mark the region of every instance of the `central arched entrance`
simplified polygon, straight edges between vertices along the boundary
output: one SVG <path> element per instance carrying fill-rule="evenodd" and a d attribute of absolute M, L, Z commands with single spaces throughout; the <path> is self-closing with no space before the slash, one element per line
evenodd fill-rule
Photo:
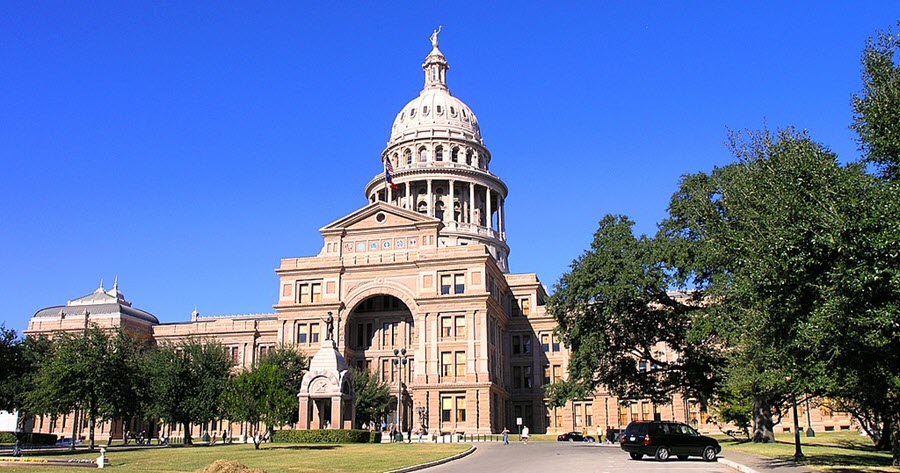
<path fill-rule="evenodd" d="M 390 425 L 399 426 L 403 432 L 409 431 L 412 419 L 412 399 L 409 387 L 415 376 L 413 356 L 416 338 L 415 318 L 409 307 L 400 298 L 387 294 L 369 295 L 350 310 L 345 326 L 346 356 L 349 367 L 354 370 L 368 370 L 389 386 L 394 400 L 389 413 L 385 418 L 377 421 Z M 398 363 L 402 358 L 395 355 L 395 350 L 399 351 L 406 349 L 406 363 Z M 400 416 L 397 411 L 397 399 L 398 395 L 400 399 Z"/>

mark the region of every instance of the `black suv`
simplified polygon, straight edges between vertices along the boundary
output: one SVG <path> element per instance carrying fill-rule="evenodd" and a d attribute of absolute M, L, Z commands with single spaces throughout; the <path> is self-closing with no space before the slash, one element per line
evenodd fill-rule
<path fill-rule="evenodd" d="M 686 424 L 674 422 L 654 421 L 642 422 L 636 421 L 629 424 L 620 438 L 620 445 L 622 449 L 630 453 L 632 459 L 639 460 L 645 455 L 652 456 L 661 461 L 666 461 L 673 455 L 682 460 L 686 459 L 690 456 L 700 456 L 707 461 L 715 461 L 721 448 L 718 442 L 713 438 L 701 435 L 695 430 Z"/>

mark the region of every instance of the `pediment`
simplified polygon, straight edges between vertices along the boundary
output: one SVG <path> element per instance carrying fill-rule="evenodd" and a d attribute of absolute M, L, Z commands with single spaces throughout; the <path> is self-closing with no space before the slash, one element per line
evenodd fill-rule
<path fill-rule="evenodd" d="M 395 230 L 404 227 L 414 228 L 431 227 L 437 228 L 441 223 L 438 219 L 407 210 L 384 202 L 374 202 L 320 229 L 323 235 L 361 231 Z"/>

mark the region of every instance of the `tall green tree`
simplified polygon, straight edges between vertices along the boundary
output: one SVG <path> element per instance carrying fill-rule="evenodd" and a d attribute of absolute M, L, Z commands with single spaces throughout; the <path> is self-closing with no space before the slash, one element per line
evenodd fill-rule
<path fill-rule="evenodd" d="M 900 179 L 900 65 L 897 61 L 900 57 L 900 35 L 889 31 L 878 31 L 876 36 L 868 40 L 862 56 L 862 73 L 863 89 L 852 97 L 854 114 L 852 127 L 859 135 L 859 144 L 865 161 L 877 165 L 883 177 L 894 180 Z"/>
<path fill-rule="evenodd" d="M 860 166 L 840 166 L 835 155 L 804 133 L 787 128 L 774 135 L 768 132 L 731 135 L 730 146 L 736 162 L 705 174 L 687 176 L 670 204 L 670 216 L 662 225 L 663 232 L 686 248 L 678 270 L 691 275 L 712 304 L 710 310 L 726 350 L 727 391 L 752 393 L 755 441 L 774 440 L 772 427 L 787 403 L 801 395 L 825 393 L 830 382 L 823 367 L 823 356 L 810 341 L 807 330 L 824 301 L 831 274 L 846 248 L 847 238 L 838 222 L 856 212 L 848 195 L 849 182 L 864 177 Z"/>
<path fill-rule="evenodd" d="M 149 354 L 147 369 L 149 376 L 150 392 L 149 411 L 156 417 L 161 418 L 170 423 L 182 425 L 185 435 L 184 441 L 187 445 L 192 443 L 190 432 L 192 423 L 204 424 L 223 416 L 224 412 L 222 399 L 227 387 L 233 363 L 224 347 L 220 344 L 206 340 L 189 339 L 177 344 L 166 344 L 158 347 Z"/>
<path fill-rule="evenodd" d="M 365 369 L 358 370 L 351 369 L 352 376 L 351 381 L 354 387 L 355 399 L 354 399 L 357 427 L 364 425 L 372 425 L 385 416 L 390 410 L 392 406 L 392 397 L 390 393 L 390 388 L 387 384 L 380 380 L 377 374 Z"/>
<path fill-rule="evenodd" d="M 633 222 L 626 217 L 609 215 L 601 220 L 590 248 L 571 264 L 570 271 L 563 275 L 548 303 L 548 311 L 556 318 L 562 340 L 571 349 L 567 381 L 551 385 L 547 392 L 553 405 L 562 405 L 569 399 L 586 397 L 602 386 L 621 399 L 649 398 L 657 402 L 669 403 L 674 392 L 702 399 L 708 398 L 714 385 L 713 367 L 718 356 L 710 332 L 702 321 L 703 309 L 698 302 L 672 296 L 668 290 L 678 284 L 666 261 L 676 249 L 666 241 L 633 235 Z M 665 357 L 663 344 L 676 353 L 676 357 Z"/>
<path fill-rule="evenodd" d="M 293 350 L 283 348 L 271 353 L 254 366 L 241 372 L 231 380 L 225 399 L 226 416 L 234 421 L 247 422 L 250 426 L 255 448 L 258 449 L 263 436 L 260 431 L 261 424 L 265 424 L 266 432 L 271 433 L 275 426 L 290 423 L 296 418 L 297 412 L 299 387 L 294 381 L 301 379 L 306 366 L 306 360 L 303 355 Z"/>
<path fill-rule="evenodd" d="M 52 339 L 53 348 L 47 358 L 38 367 L 33 380 L 33 389 L 28 395 L 28 405 L 37 413 L 56 415 L 77 411 L 89 424 L 89 445 L 92 450 L 95 445 L 96 421 L 113 418 L 128 410 L 130 404 L 134 402 L 135 388 L 139 374 L 134 371 L 133 348 L 134 341 L 125 333 L 111 333 L 91 324 L 80 332 L 58 334 Z"/>

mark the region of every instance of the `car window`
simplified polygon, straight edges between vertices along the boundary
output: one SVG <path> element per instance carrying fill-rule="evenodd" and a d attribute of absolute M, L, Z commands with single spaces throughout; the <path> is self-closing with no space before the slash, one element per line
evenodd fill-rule
<path fill-rule="evenodd" d="M 686 435 L 690 436 L 694 434 L 693 433 L 692 429 L 688 426 L 684 424 L 680 424 L 679 427 L 680 432 L 682 435 Z"/>

